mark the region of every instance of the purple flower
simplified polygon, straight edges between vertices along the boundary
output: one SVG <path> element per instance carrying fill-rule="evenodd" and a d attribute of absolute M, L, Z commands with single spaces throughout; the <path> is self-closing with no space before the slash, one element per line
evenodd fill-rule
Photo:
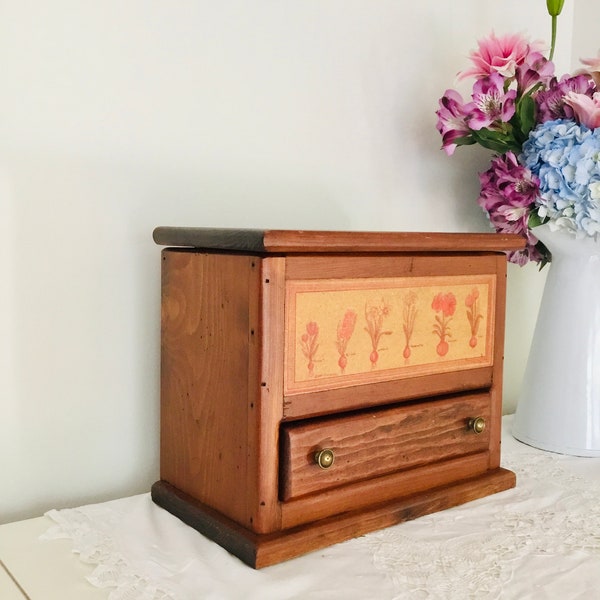
<path fill-rule="evenodd" d="M 493 158 L 489 169 L 485 172 L 479 174 L 481 189 L 478 203 L 487 213 L 491 223 L 497 232 L 517 234 L 525 238 L 527 242 L 525 250 L 509 254 L 509 260 L 518 264 L 524 264 L 529 260 L 539 261 L 542 257 L 535 247 L 539 240 L 532 235 L 528 225 L 529 216 L 539 195 L 539 182 L 529 169 L 520 165 L 514 153 L 510 151 L 504 154 Z"/>
<path fill-rule="evenodd" d="M 520 93 L 525 93 L 540 82 L 546 86 L 550 82 L 554 74 L 554 64 L 548 60 L 539 52 L 532 52 L 525 57 L 524 62 L 517 67 L 516 74 L 516 79 Z"/>
<path fill-rule="evenodd" d="M 467 106 L 471 109 L 471 113 L 468 119 L 468 124 L 471 129 L 478 130 L 489 126 L 496 121 L 509 121 L 515 113 L 515 106 L 516 90 L 504 91 L 504 79 L 499 73 L 493 73 L 486 78 L 477 80 L 474 85 L 472 97 L 473 101 L 472 105 Z"/>
<path fill-rule="evenodd" d="M 565 74 L 558 82 L 554 77 L 551 81 L 547 90 L 539 92 L 536 97 L 536 101 L 538 109 L 538 123 L 559 119 L 571 119 L 575 116 L 573 110 L 569 105 L 565 104 L 565 96 L 570 92 L 587 95 L 591 97 L 595 89 L 595 85 L 589 75 L 578 75 L 574 77 Z"/>
<path fill-rule="evenodd" d="M 436 113 L 438 117 L 437 125 L 437 129 L 442 136 L 442 147 L 447 155 L 452 155 L 457 146 L 456 141 L 460 138 L 466 137 L 471 133 L 466 122 L 467 108 L 461 95 L 456 90 L 448 89 L 439 101 L 440 108 Z"/>

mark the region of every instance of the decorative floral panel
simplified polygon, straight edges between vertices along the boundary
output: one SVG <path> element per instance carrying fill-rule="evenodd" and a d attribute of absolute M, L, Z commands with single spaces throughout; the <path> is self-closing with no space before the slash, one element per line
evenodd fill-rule
<path fill-rule="evenodd" d="M 461 370 L 491 365 L 493 361 L 493 332 L 496 275 L 462 275 L 409 278 L 298 280 L 288 281 L 286 293 L 285 391 L 290 394 Z"/>

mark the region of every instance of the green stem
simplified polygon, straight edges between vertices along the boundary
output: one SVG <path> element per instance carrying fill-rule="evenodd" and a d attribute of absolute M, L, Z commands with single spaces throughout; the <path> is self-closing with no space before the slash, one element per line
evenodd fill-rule
<path fill-rule="evenodd" d="M 551 17 L 551 22 L 552 26 L 551 31 L 551 47 L 549 57 L 550 62 L 553 59 L 555 47 L 556 40 L 557 26 L 557 16 L 552 15 L 554 16 Z"/>

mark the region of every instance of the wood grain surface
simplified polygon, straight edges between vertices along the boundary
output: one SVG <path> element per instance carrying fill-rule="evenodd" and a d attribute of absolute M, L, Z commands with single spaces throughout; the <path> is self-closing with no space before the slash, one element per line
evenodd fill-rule
<path fill-rule="evenodd" d="M 416 403 L 405 406 L 370 411 L 334 418 L 327 418 L 287 425 L 282 428 L 281 477 L 282 500 L 287 500 L 307 494 L 401 470 L 413 468 L 472 453 L 485 452 L 489 443 L 489 430 L 477 435 L 468 428 L 469 419 L 482 416 L 489 424 L 490 414 L 490 398 L 487 393 L 472 396 Z M 323 449 L 332 449 L 336 458 L 331 468 L 321 469 L 315 462 L 314 453 Z"/>

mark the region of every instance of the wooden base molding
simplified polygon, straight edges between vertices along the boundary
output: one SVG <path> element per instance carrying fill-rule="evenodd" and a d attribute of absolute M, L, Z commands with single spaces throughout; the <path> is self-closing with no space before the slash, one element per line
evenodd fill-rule
<path fill-rule="evenodd" d="M 214 541 L 251 567 L 259 569 L 374 531 L 469 502 L 514 487 L 516 482 L 514 473 L 503 468 L 499 468 L 485 474 L 403 498 L 397 499 L 361 510 L 351 511 L 293 528 L 269 534 L 257 534 L 241 526 L 164 481 L 157 481 L 152 487 L 151 494 L 154 502 L 208 538 Z"/>

